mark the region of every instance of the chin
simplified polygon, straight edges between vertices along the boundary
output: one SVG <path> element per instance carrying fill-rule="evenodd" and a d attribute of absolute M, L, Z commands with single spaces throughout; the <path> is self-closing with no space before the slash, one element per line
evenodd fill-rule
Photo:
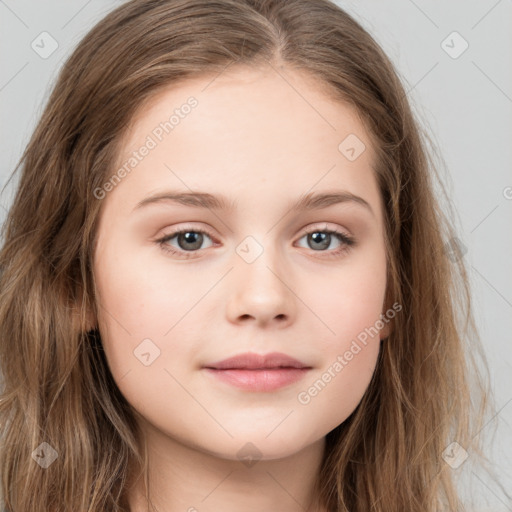
<path fill-rule="evenodd" d="M 310 445 L 323 439 L 323 436 L 308 438 L 304 435 L 304 429 L 301 434 L 294 435 L 287 430 L 283 429 L 279 436 L 274 430 L 269 436 L 267 431 L 256 433 L 252 430 L 248 429 L 245 433 L 240 431 L 233 432 L 234 438 L 225 440 L 221 443 L 215 443 L 208 451 L 216 457 L 228 460 L 237 460 L 242 462 L 246 461 L 249 467 L 251 460 L 258 461 L 256 460 L 266 461 L 282 459 L 292 456 L 303 450 Z"/>

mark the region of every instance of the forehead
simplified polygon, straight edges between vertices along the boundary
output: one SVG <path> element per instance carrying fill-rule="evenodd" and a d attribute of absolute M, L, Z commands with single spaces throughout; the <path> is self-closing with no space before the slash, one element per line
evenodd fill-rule
<path fill-rule="evenodd" d="M 138 109 L 123 140 L 118 165 L 128 162 L 134 152 L 152 140 L 152 149 L 137 165 L 121 188 L 132 196 L 131 203 L 137 202 L 142 192 L 153 192 L 163 187 L 200 190 L 211 189 L 228 196 L 245 192 L 248 200 L 267 185 L 285 192 L 296 189 L 295 196 L 304 194 L 313 188 L 347 188 L 356 193 L 376 194 L 373 168 L 375 155 L 369 136 L 355 108 L 347 103 L 334 99 L 323 82 L 302 71 L 267 66 L 263 68 L 233 68 L 218 74 L 191 78 L 171 85 L 160 91 Z M 188 106 L 192 97 L 195 107 Z"/>
<path fill-rule="evenodd" d="M 307 139 L 311 142 L 325 139 L 325 146 L 332 142 L 337 150 L 337 142 L 350 133 L 354 133 L 366 143 L 367 157 L 372 153 L 365 128 L 355 107 L 334 97 L 334 87 L 304 71 L 288 68 L 277 68 L 268 66 L 251 68 L 247 67 L 229 68 L 221 73 L 194 77 L 179 81 L 160 90 L 137 109 L 124 139 L 124 148 L 131 149 L 143 137 L 151 133 L 162 124 L 169 120 L 175 111 L 180 116 L 172 130 L 172 137 L 166 137 L 171 133 L 164 133 L 164 144 L 176 142 L 185 125 L 188 135 L 215 137 L 216 142 L 239 140 L 249 133 L 258 132 L 258 139 L 247 140 L 247 145 L 263 141 L 268 142 L 267 150 Z M 197 102 L 197 107 L 193 108 L 189 115 L 180 113 L 180 108 L 193 96 Z M 277 140 L 273 137 L 277 132 L 280 136 Z"/>

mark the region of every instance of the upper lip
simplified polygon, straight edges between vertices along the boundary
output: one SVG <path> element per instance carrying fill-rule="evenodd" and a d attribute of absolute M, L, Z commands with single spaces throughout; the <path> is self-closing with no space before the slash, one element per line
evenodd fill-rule
<path fill-rule="evenodd" d="M 311 367 L 294 358 L 282 353 L 275 352 L 262 355 L 248 352 L 234 356 L 224 360 L 205 365 L 205 368 L 224 370 L 229 369 L 272 369 L 281 367 L 296 368 L 309 368 Z"/>

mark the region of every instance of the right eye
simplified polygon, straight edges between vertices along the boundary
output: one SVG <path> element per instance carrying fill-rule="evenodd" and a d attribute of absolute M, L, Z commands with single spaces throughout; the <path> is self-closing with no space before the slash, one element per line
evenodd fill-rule
<path fill-rule="evenodd" d="M 183 228 L 185 229 L 176 230 L 155 241 L 165 252 L 185 258 L 191 258 L 193 253 L 198 252 L 202 245 L 204 240 L 204 234 L 209 238 L 213 237 L 206 231 L 197 229 L 193 229 Z M 178 247 L 174 248 L 167 243 L 176 238 Z"/>

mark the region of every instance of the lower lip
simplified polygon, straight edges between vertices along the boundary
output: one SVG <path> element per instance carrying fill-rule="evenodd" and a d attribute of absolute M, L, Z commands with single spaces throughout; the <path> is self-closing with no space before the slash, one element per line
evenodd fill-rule
<path fill-rule="evenodd" d="M 262 391 L 264 392 L 273 391 L 293 383 L 301 379 L 310 368 L 283 368 L 255 370 L 239 369 L 229 369 L 223 370 L 207 368 L 205 369 L 217 378 L 223 381 L 242 389 L 250 391 Z"/>

